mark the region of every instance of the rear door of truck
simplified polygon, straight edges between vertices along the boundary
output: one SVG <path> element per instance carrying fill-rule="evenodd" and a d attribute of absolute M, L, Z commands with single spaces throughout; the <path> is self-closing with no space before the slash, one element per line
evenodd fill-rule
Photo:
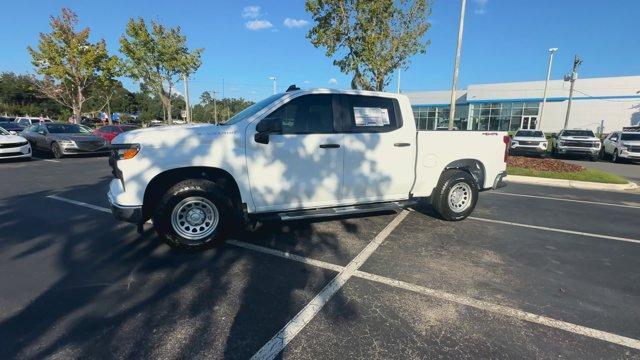
<path fill-rule="evenodd" d="M 342 204 L 399 200 L 407 198 L 413 184 L 415 156 L 415 128 L 412 124 L 413 117 L 404 118 L 398 99 L 392 97 L 339 94 L 342 111 L 341 114 L 344 137 L 344 176 L 342 184 L 341 199 Z"/>

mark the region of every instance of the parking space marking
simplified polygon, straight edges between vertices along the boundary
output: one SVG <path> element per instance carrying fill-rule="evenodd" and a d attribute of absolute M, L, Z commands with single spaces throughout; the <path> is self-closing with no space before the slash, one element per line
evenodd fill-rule
<path fill-rule="evenodd" d="M 389 278 L 360 271 L 356 271 L 355 276 L 377 282 L 440 299 L 475 308 L 496 314 L 510 317 L 525 321 L 550 327 L 592 338 L 640 350 L 640 340 L 635 339 L 587 327 L 566 322 L 516 309 L 471 298 L 464 296 L 457 295 Z"/>
<path fill-rule="evenodd" d="M 48 195 L 50 196 L 45 196 L 48 198 L 68 203 L 93 209 L 99 211 L 111 213 L 111 210 L 107 208 L 90 204 L 74 200 L 61 197 L 54 195 Z"/>
<path fill-rule="evenodd" d="M 31 156 L 33 157 L 32 158 L 36 160 L 40 160 L 50 162 L 54 162 L 58 163 L 61 161 L 57 160 L 49 159 L 44 159 L 36 157 Z"/>
<path fill-rule="evenodd" d="M 640 206 L 635 205 L 617 204 L 611 203 L 590 201 L 560 198 L 554 197 L 533 195 L 521 194 L 494 191 L 489 194 L 496 195 L 494 194 L 502 195 L 511 196 L 532 198 L 536 198 L 548 200 L 562 201 L 580 203 L 597 205 L 619 207 L 636 209 L 640 209 Z"/>
<path fill-rule="evenodd" d="M 327 292 L 332 291 L 331 296 L 349 279 L 342 277 L 340 287 L 330 286 L 351 266 L 351 275 L 360 278 L 380 283 L 463 305 L 472 307 L 489 312 L 519 319 L 525 321 L 550 327 L 588 337 L 640 350 L 640 340 L 574 324 L 513 308 L 421 286 L 357 270 L 390 233 L 404 218 L 409 213 L 405 210 L 383 229 L 369 245 L 345 267 L 269 248 L 235 240 L 226 240 L 228 244 L 249 250 L 255 251 L 322 268 L 339 272 L 337 276 L 293 319 L 273 338 L 254 355 L 254 359 L 273 359 L 281 352 L 289 341 L 318 313 L 331 297 Z M 581 235 L 585 233 L 515 223 L 481 218 L 468 217 L 475 220 L 493 222 L 516 226 L 521 226 L 546 230 L 564 232 Z M 108 208 L 98 206 L 53 195 L 49 198 L 92 209 L 103 212 L 111 212 Z M 622 241 L 640 242 L 640 240 L 626 239 Z M 282 336 L 278 341 L 274 340 L 278 335 Z M 306 311 L 305 316 L 300 315 Z M 297 318 L 298 322 L 292 324 Z M 625 238 L 613 238 L 617 240 Z M 372 246 L 374 242 L 378 244 Z"/>
<path fill-rule="evenodd" d="M 554 232 L 570 234 L 583 236 L 588 237 L 599 238 L 611 240 L 627 242 L 640 244 L 640 240 L 622 237 L 612 236 L 607 235 L 568 230 L 548 227 L 525 224 L 491 219 L 475 217 L 469 216 L 468 219 L 487 222 L 528 228 Z"/>
<path fill-rule="evenodd" d="M 341 272 L 344 268 L 343 266 L 333 264 L 322 261 L 309 258 L 287 252 L 277 250 L 236 240 L 230 239 L 224 243 L 250 250 L 263 253 L 280 257 L 291 260 L 325 269 L 332 270 L 336 272 Z"/>
<path fill-rule="evenodd" d="M 403 210 L 337 275 L 333 280 L 326 285 L 318 295 L 313 299 L 270 340 L 251 358 L 257 360 L 274 359 L 301 330 L 317 315 L 324 306 L 332 297 L 373 253 L 387 237 L 402 221 L 410 212 Z"/>

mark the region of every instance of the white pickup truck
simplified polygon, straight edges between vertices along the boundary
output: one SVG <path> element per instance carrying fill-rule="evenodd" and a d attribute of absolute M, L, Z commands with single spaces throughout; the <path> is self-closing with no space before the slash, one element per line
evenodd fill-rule
<path fill-rule="evenodd" d="M 435 209 L 445 220 L 462 220 L 473 211 L 480 191 L 502 187 L 509 136 L 501 132 L 417 132 L 411 106 L 406 96 L 391 93 L 321 89 L 294 90 L 269 97 L 240 112 L 223 125 L 171 126 L 137 130 L 118 135 L 113 141 L 110 161 L 115 179 L 111 181 L 108 197 L 113 213 L 117 219 L 141 224 L 152 218 L 157 233 L 172 247 L 203 249 L 222 240 L 244 221 L 269 217 L 285 220 L 342 215 L 394 209 L 428 197 Z"/>

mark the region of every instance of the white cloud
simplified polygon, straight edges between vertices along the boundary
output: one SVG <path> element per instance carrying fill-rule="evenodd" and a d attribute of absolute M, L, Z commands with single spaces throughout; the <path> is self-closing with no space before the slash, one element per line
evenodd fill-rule
<path fill-rule="evenodd" d="M 336 85 L 338 83 L 337 79 L 333 78 L 332 78 L 327 82 L 332 85 Z"/>
<path fill-rule="evenodd" d="M 309 22 L 306 20 L 302 19 L 298 19 L 286 18 L 283 23 L 286 27 L 291 28 L 298 28 L 306 26 Z"/>
<path fill-rule="evenodd" d="M 303 82 L 304 84 L 308 84 L 311 82 L 308 80 L 304 80 Z M 640 91 L 639 92 L 640 94 Z"/>
<path fill-rule="evenodd" d="M 475 14 L 482 15 L 486 14 L 487 11 L 486 8 L 488 1 L 489 0 L 475 0 L 477 7 L 474 11 Z"/>
<path fill-rule="evenodd" d="M 270 21 L 266 20 L 252 20 L 245 23 L 245 27 L 250 30 L 256 31 L 261 30 L 268 29 L 273 27 L 273 25 Z"/>
<path fill-rule="evenodd" d="M 255 5 L 251 6 L 247 6 L 243 8 L 241 15 L 244 18 L 249 18 L 253 19 L 257 18 L 261 16 L 261 10 L 260 6 L 256 6 Z"/>

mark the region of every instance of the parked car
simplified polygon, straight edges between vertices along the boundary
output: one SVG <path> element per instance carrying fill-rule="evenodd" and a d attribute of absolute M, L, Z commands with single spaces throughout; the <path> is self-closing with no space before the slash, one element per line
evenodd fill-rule
<path fill-rule="evenodd" d="M 41 150 L 51 152 L 57 159 L 68 155 L 83 154 L 105 154 L 109 152 L 108 144 L 105 140 L 92 134 L 86 127 L 77 124 L 59 123 L 45 123 L 31 126 L 23 131 L 23 135 L 30 143 L 35 150 Z"/>
<path fill-rule="evenodd" d="M 21 125 L 26 128 L 32 125 L 39 124 L 41 121 L 40 117 L 18 117 L 13 121 Z M 45 118 L 43 119 L 42 120 L 42 122 L 49 123 L 53 122 L 51 119 Z"/>
<path fill-rule="evenodd" d="M 24 127 L 21 125 L 17 123 L 13 122 L 0 122 L 0 127 L 4 128 L 6 130 L 13 135 L 17 135 L 23 131 Z"/>
<path fill-rule="evenodd" d="M 133 130 L 140 128 L 132 125 L 106 125 L 108 126 L 103 126 L 93 131 L 94 134 L 103 138 L 109 143 L 119 134 L 125 132 Z"/>
<path fill-rule="evenodd" d="M 548 145 L 547 139 L 542 131 L 532 130 L 518 130 L 514 135 L 510 142 L 509 151 L 511 155 L 533 155 L 542 156 L 546 154 Z"/>
<path fill-rule="evenodd" d="M 640 131 L 636 132 L 627 132 L 623 131 L 621 132 L 613 132 L 604 139 L 601 155 L 602 159 L 609 156 L 612 162 L 617 162 L 621 160 L 640 160 Z"/>
<path fill-rule="evenodd" d="M 601 142 L 591 130 L 580 130 L 576 129 L 572 130 L 565 129 L 560 131 L 557 135 L 552 135 L 553 147 L 552 152 L 555 158 L 564 155 L 577 155 L 589 157 L 593 161 L 597 161 L 601 147 Z"/>
<path fill-rule="evenodd" d="M 113 139 L 110 161 L 115 179 L 111 181 L 108 196 L 112 211 L 117 219 L 142 224 L 151 217 L 157 232 L 169 245 L 180 248 L 198 249 L 207 247 L 225 238 L 239 222 L 268 218 L 287 220 L 344 215 L 395 209 L 427 197 L 443 219 L 454 221 L 466 218 L 473 210 L 478 199 L 478 192 L 503 186 L 509 138 L 505 132 L 417 131 L 409 99 L 401 94 L 363 91 L 317 89 L 290 91 L 272 96 L 254 104 L 219 126 L 209 124 L 172 126 L 141 129 L 120 134 Z"/>
<path fill-rule="evenodd" d="M 12 122 L 16 119 L 14 117 L 2 116 L 0 116 L 0 123 L 7 122 Z"/>
<path fill-rule="evenodd" d="M 14 159 L 19 158 L 28 160 L 31 159 L 32 153 L 31 147 L 26 139 L 20 136 L 11 134 L 6 130 L 2 127 L 0 127 L 0 159 Z"/>

